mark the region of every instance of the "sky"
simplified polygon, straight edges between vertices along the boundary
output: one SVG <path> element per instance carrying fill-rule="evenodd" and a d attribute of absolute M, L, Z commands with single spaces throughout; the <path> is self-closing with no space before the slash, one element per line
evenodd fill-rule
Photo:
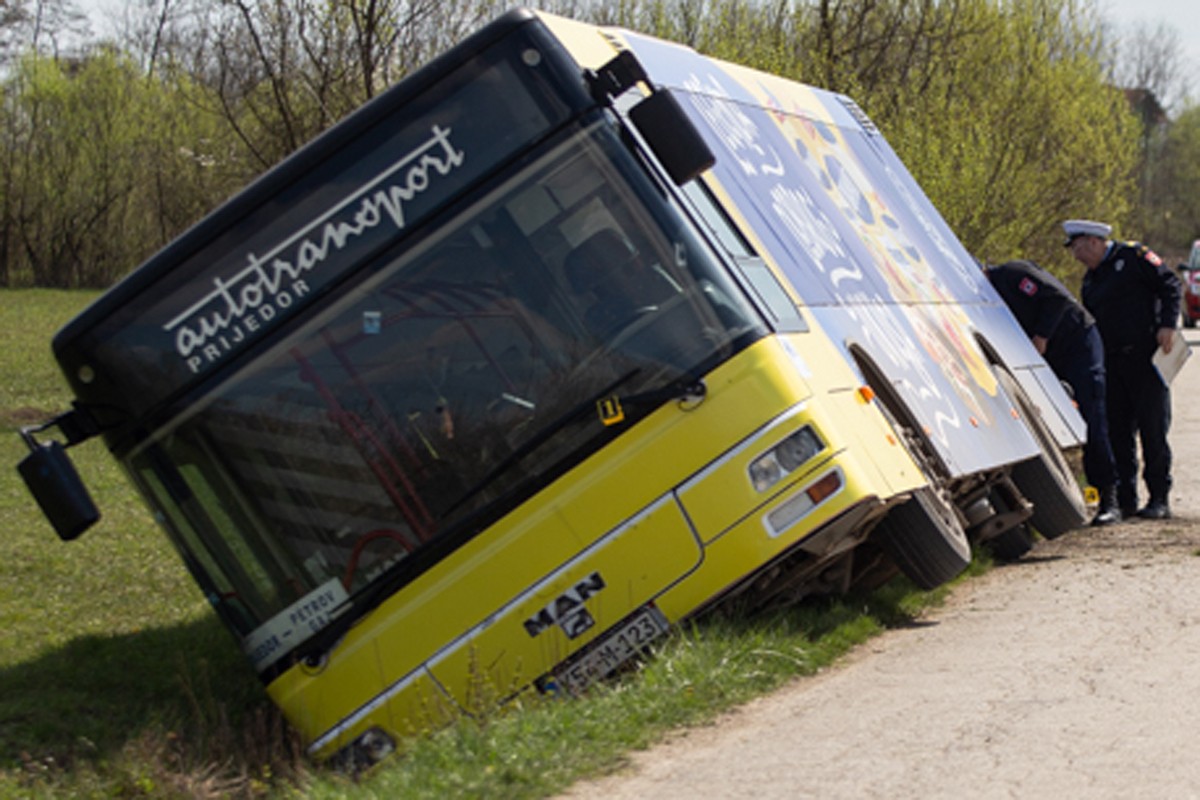
<path fill-rule="evenodd" d="M 1097 0 L 1097 8 L 1119 31 L 1121 27 L 1143 24 L 1150 30 L 1156 29 L 1161 23 L 1176 29 L 1186 62 L 1183 66 L 1190 75 L 1200 77 L 1200 3 L 1195 0 Z M 1195 87 L 1200 81 L 1189 79 L 1188 85 Z"/>
<path fill-rule="evenodd" d="M 1197 86 L 1192 91 L 1193 95 L 1200 95 L 1200 2 L 1196 0 L 1094 0 L 1096 7 L 1117 28 L 1143 23 L 1152 31 L 1161 23 L 1176 29 L 1186 62 L 1183 66 L 1189 76 L 1195 75 L 1197 80 L 1187 80 L 1188 86 Z M 105 17 L 119 19 L 126 4 L 125 0 L 77 0 L 80 6 L 92 15 L 95 27 L 101 28 L 106 25 Z"/>

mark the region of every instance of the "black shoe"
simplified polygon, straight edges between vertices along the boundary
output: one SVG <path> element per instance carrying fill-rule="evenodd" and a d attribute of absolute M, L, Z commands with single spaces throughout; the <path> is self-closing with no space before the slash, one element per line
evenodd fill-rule
<path fill-rule="evenodd" d="M 1146 506 L 1137 512 L 1139 517 L 1147 519 L 1167 519 L 1171 518 L 1171 513 L 1168 504 L 1164 501 L 1159 501 L 1151 500 Z"/>
<path fill-rule="evenodd" d="M 1138 516 L 1138 509 L 1135 507 L 1123 507 L 1119 510 L 1124 519 L 1132 519 Z"/>
<path fill-rule="evenodd" d="M 1089 525 L 1094 526 L 1104 526 L 1121 522 L 1123 516 L 1120 507 L 1118 495 L 1115 486 L 1107 486 L 1099 490 L 1100 495 L 1097 512 Z"/>

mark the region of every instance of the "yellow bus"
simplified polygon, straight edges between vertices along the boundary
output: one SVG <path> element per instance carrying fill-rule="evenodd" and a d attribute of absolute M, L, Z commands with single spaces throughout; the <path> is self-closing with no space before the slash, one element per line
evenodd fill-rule
<path fill-rule="evenodd" d="M 949 581 L 969 563 L 971 539 L 1026 543 L 1031 528 L 1053 537 L 1083 521 L 1082 493 L 1062 452 L 1082 444 L 1083 424 L 1060 385 L 876 128 L 851 99 L 708 58 L 667 42 L 521 9 L 507 13 L 306 145 L 147 261 L 57 333 L 52 346 L 76 396 L 70 411 L 21 432 L 31 450 L 19 469 L 61 537 L 75 538 L 98 516 L 64 448 L 100 435 L 155 512 L 198 584 L 315 758 L 363 767 L 388 753 L 400 737 L 525 692 L 575 693 L 632 659 L 676 623 L 733 596 L 753 605 L 837 592 L 899 570 L 923 588 Z"/>

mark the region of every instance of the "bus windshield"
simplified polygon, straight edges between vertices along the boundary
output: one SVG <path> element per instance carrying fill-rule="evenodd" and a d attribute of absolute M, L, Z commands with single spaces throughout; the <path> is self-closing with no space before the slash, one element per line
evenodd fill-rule
<path fill-rule="evenodd" d="M 422 571 L 658 407 L 681 396 L 701 375 L 767 331 L 719 262 L 646 175 L 606 114 L 585 127 L 568 129 L 540 150 L 540 156 L 493 183 L 450 217 L 433 222 L 415 244 L 377 259 L 355 276 L 360 283 L 292 327 L 275 345 L 133 451 L 127 459 L 131 472 L 166 513 L 165 523 L 213 602 L 262 670 L 283 653 L 261 645 L 301 608 L 346 609 L 375 581 L 386 580 L 392 588 Z M 312 633 L 287 629 L 289 648 Z"/>

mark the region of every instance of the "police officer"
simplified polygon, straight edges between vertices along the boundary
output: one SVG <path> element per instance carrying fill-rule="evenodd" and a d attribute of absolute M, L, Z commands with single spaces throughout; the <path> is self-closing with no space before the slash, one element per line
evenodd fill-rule
<path fill-rule="evenodd" d="M 1067 220 L 1063 226 L 1072 255 L 1087 267 L 1080 292 L 1083 303 L 1095 318 L 1104 343 L 1107 375 L 1107 414 L 1112 448 L 1116 463 L 1118 503 L 1123 513 L 1153 519 L 1170 518 L 1171 454 L 1168 441 L 1171 413 L 1169 387 L 1151 360 L 1157 348 L 1170 352 L 1180 309 L 1181 287 L 1178 276 L 1146 245 L 1111 240 L 1111 225 L 1088 220 Z M 1144 466 L 1142 475 L 1149 492 L 1148 505 L 1137 511 L 1138 468 L 1135 435 L 1140 438 Z"/>
<path fill-rule="evenodd" d="M 985 274 L 1010 309 L 1038 352 L 1042 354 L 1057 376 L 1069 385 L 1080 412 L 1087 424 L 1087 437 L 1084 450 L 1084 466 L 1087 481 L 1100 492 L 1100 504 L 1091 525 L 1108 525 L 1122 520 L 1116 489 L 1116 472 L 1105 409 L 1106 383 L 1104 350 L 1100 334 L 1091 315 L 1056 277 L 1028 260 L 1017 260 L 985 267 Z"/>

